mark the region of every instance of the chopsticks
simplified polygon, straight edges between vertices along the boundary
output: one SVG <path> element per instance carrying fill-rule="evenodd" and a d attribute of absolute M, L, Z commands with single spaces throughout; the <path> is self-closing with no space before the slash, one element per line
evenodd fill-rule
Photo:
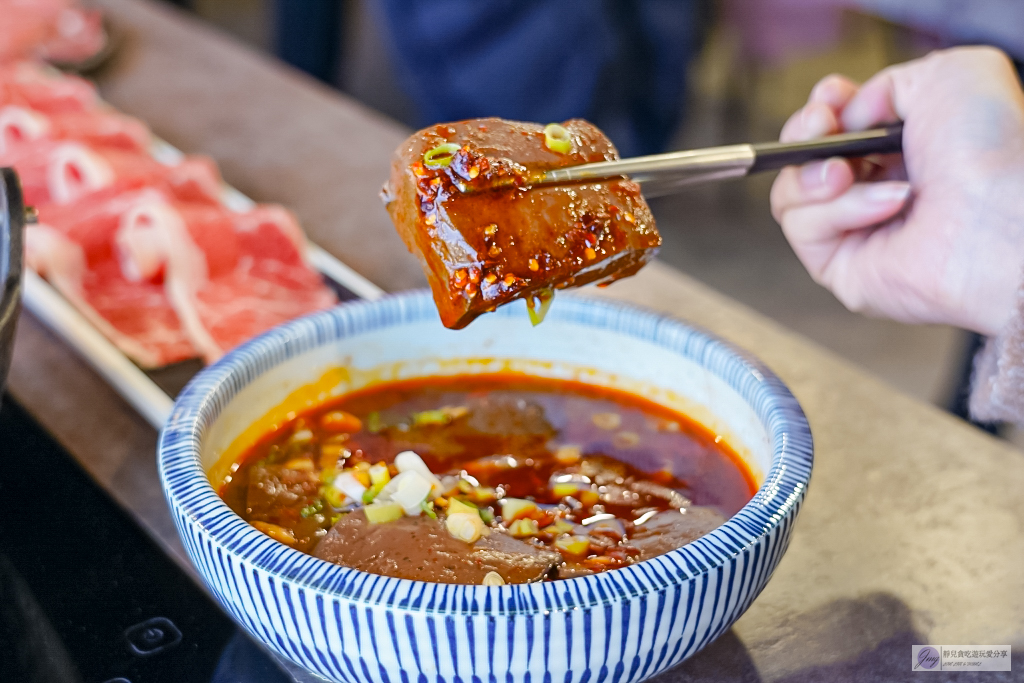
<path fill-rule="evenodd" d="M 901 153 L 903 124 L 898 123 L 887 127 L 859 132 L 840 134 L 804 142 L 787 143 L 775 142 L 734 145 L 683 151 L 557 168 L 531 175 L 525 179 L 525 187 L 596 181 L 625 176 L 641 184 L 645 195 L 650 197 L 668 194 L 683 186 L 746 176 L 752 174 L 834 157 L 854 158 L 877 154 Z M 473 188 L 472 192 L 506 188 L 512 184 L 503 180 L 495 185 Z"/>

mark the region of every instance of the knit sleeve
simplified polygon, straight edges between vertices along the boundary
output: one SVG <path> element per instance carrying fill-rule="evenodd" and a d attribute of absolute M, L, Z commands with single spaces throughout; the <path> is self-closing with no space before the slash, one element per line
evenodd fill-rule
<path fill-rule="evenodd" d="M 975 358 L 970 403 L 970 411 L 973 418 L 985 422 L 1005 421 L 1024 425 L 1024 289 L 1018 292 L 1016 311 L 1004 329 L 997 335 L 989 339 Z"/>

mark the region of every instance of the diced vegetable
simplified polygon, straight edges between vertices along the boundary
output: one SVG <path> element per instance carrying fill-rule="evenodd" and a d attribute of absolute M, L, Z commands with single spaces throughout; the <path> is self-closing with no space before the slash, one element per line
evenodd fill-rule
<path fill-rule="evenodd" d="M 541 529 L 542 532 L 556 536 L 559 535 L 571 533 L 576 526 L 562 518 L 556 518 L 552 524 Z"/>
<path fill-rule="evenodd" d="M 396 455 L 394 462 L 400 474 L 410 471 L 414 471 L 420 474 L 430 482 L 432 487 L 432 492 L 434 496 L 439 495 L 443 492 L 440 480 L 431 472 L 429 468 L 419 455 L 412 451 L 404 451 Z"/>
<path fill-rule="evenodd" d="M 487 507 L 479 509 L 479 513 L 481 517 L 485 524 L 489 524 L 494 521 L 494 514 L 490 508 Z"/>
<path fill-rule="evenodd" d="M 323 429 L 335 432 L 352 433 L 357 432 L 362 428 L 362 423 L 360 419 L 354 415 L 342 410 L 336 410 L 324 414 L 320 419 L 320 425 Z"/>
<path fill-rule="evenodd" d="M 505 523 L 507 524 L 519 519 L 527 517 L 540 509 L 535 502 L 525 499 L 509 498 L 505 498 L 500 501 L 502 506 L 502 517 Z"/>
<path fill-rule="evenodd" d="M 314 436 L 313 432 L 308 429 L 301 429 L 295 431 L 289 439 L 288 443 L 291 445 L 296 444 L 303 444 L 311 442 L 313 440 Z"/>
<path fill-rule="evenodd" d="M 499 586 L 506 585 L 501 575 L 494 571 L 489 571 L 484 577 L 482 581 L 482 585 L 487 586 Z"/>
<path fill-rule="evenodd" d="M 396 489 L 390 496 L 392 501 L 402 506 L 408 515 L 418 515 L 421 511 L 421 504 L 427 500 L 432 488 L 432 484 L 418 472 L 412 471 L 403 472 L 396 480 L 398 483 Z"/>
<path fill-rule="evenodd" d="M 551 123 L 544 127 L 545 141 L 545 146 L 550 150 L 562 154 L 568 154 L 573 148 L 571 135 L 567 129 L 560 125 L 555 123 Z"/>
<path fill-rule="evenodd" d="M 402 506 L 396 503 L 377 503 L 366 505 L 363 509 L 368 522 L 372 524 L 378 524 L 385 523 L 397 520 L 403 517 L 404 513 Z"/>
<path fill-rule="evenodd" d="M 371 433 L 376 434 L 384 430 L 384 425 L 381 420 L 380 414 L 378 411 L 374 411 L 367 415 L 366 424 L 367 431 Z"/>
<path fill-rule="evenodd" d="M 309 457 L 304 457 L 302 458 L 293 458 L 284 463 L 284 467 L 292 470 L 311 471 L 316 468 L 313 462 Z"/>
<path fill-rule="evenodd" d="M 341 492 L 346 496 L 356 501 L 361 501 L 367 488 L 359 479 L 354 471 L 345 471 L 338 475 L 333 481 L 332 486 Z"/>
<path fill-rule="evenodd" d="M 558 448 L 555 453 L 555 457 L 560 464 L 569 465 L 575 464 L 582 458 L 582 452 L 580 447 L 575 445 L 563 445 Z"/>
<path fill-rule="evenodd" d="M 339 489 L 331 485 L 325 485 L 320 488 L 320 493 L 331 507 L 336 509 L 343 507 L 348 496 Z"/>
<path fill-rule="evenodd" d="M 414 426 L 443 425 L 449 424 L 455 420 L 468 414 L 468 408 L 463 406 L 453 407 L 447 406 L 438 409 L 423 411 L 415 413 L 411 416 L 412 420 Z"/>
<path fill-rule="evenodd" d="M 252 526 L 273 539 L 287 545 L 293 545 L 297 542 L 294 534 L 291 530 L 281 526 L 261 521 L 251 521 Z"/>
<path fill-rule="evenodd" d="M 391 479 L 390 473 L 387 466 L 380 462 L 379 464 L 371 466 L 368 472 L 372 485 L 385 484 Z"/>
<path fill-rule="evenodd" d="M 494 502 L 498 499 L 498 495 L 496 489 L 489 487 L 478 486 L 472 488 L 467 495 L 471 502 L 478 505 L 486 505 Z"/>
<path fill-rule="evenodd" d="M 575 557 L 582 557 L 588 553 L 590 546 L 590 539 L 585 536 L 573 535 L 557 538 L 554 543 L 557 549 L 567 555 Z"/>
<path fill-rule="evenodd" d="M 538 535 L 540 531 L 538 523 L 532 519 L 516 519 L 509 527 L 509 534 L 516 538 L 524 538 Z"/>
<path fill-rule="evenodd" d="M 479 515 L 480 511 L 479 509 L 456 498 L 451 498 L 449 501 L 447 510 L 448 514 L 465 513 L 475 514 Z"/>
<path fill-rule="evenodd" d="M 434 509 L 434 506 L 432 502 L 428 500 L 424 500 L 421 504 L 421 508 L 424 513 L 432 519 L 437 519 L 437 515 Z"/>
<path fill-rule="evenodd" d="M 384 483 L 377 485 L 373 485 L 364 492 L 362 496 L 362 501 L 364 505 L 368 505 L 374 501 L 385 487 Z"/>
<path fill-rule="evenodd" d="M 478 513 L 463 513 L 448 514 L 445 523 L 446 528 L 453 537 L 468 543 L 472 543 L 479 539 L 486 529 Z"/>

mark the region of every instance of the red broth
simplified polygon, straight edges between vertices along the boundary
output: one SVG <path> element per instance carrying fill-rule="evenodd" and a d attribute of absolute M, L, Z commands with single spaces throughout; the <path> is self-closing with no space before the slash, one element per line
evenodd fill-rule
<path fill-rule="evenodd" d="M 340 494 L 330 484 L 341 471 L 357 475 L 372 490 L 368 467 L 379 464 L 388 465 L 388 477 L 396 476 L 395 455 L 414 450 L 446 488 L 424 506 L 426 515 L 414 524 L 440 526 L 453 499 L 478 508 L 490 533 L 509 534 L 548 557 L 561 558 L 544 576 L 558 578 L 612 569 L 659 554 L 710 531 L 747 504 L 757 488 L 754 479 L 739 457 L 715 434 L 683 415 L 629 393 L 575 382 L 504 373 L 427 378 L 375 385 L 347 395 L 292 420 L 254 446 L 241 459 L 219 493 L 234 511 L 270 536 L 300 550 L 358 568 L 407 578 L 473 583 L 454 570 L 437 575 L 414 557 L 406 568 L 323 554 L 316 550 L 333 526 L 355 513 L 364 502 Z M 655 514 L 689 512 L 689 527 L 683 534 L 654 540 L 641 526 Z M 510 498 L 531 501 L 515 520 L 501 518 Z"/>

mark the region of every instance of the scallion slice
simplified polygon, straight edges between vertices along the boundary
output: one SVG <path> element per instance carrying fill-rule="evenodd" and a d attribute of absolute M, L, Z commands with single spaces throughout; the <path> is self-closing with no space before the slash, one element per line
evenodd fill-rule
<path fill-rule="evenodd" d="M 565 154 L 570 152 L 573 146 L 571 136 L 568 130 L 559 124 L 551 123 L 544 128 L 545 140 L 545 145 L 548 149 L 557 153 Z"/>
<path fill-rule="evenodd" d="M 550 307 L 554 297 L 554 290 L 549 287 L 539 291 L 534 294 L 527 297 L 526 301 L 529 317 L 533 326 L 539 325 L 544 319 Z"/>
<path fill-rule="evenodd" d="M 451 162 L 455 153 L 459 151 L 460 145 L 453 143 L 446 143 L 432 149 L 425 153 L 423 157 L 423 162 L 425 166 L 432 169 L 436 169 L 448 166 Z"/>

